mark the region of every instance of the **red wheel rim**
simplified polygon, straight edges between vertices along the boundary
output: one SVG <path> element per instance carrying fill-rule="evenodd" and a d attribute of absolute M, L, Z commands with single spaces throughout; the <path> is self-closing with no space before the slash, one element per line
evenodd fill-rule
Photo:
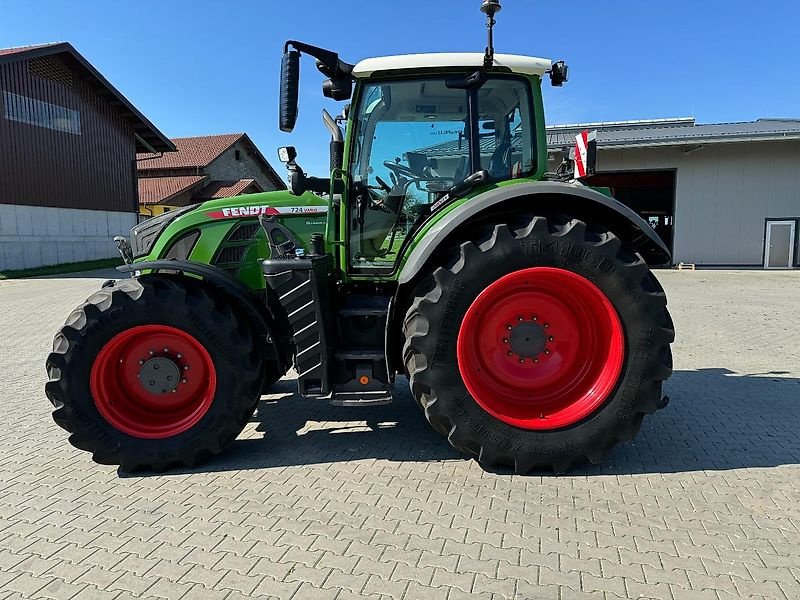
<path fill-rule="evenodd" d="M 501 421 L 517 427 L 533 430 L 550 430 L 572 425 L 587 417 L 603 403 L 615 387 L 621 372 L 624 358 L 624 338 L 622 324 L 614 307 L 606 296 L 590 281 L 568 270 L 545 267 L 534 267 L 513 272 L 496 281 L 483 290 L 468 309 L 460 327 L 457 344 L 457 356 L 460 373 L 469 393 L 482 408 Z"/>
<path fill-rule="evenodd" d="M 92 366 L 90 376 L 90 389 L 96 407 L 103 417 L 118 430 L 137 438 L 158 439 L 174 436 L 191 428 L 205 415 L 212 403 L 216 388 L 216 372 L 210 355 L 194 337 L 179 329 L 163 325 L 144 325 L 131 328 L 116 335 L 100 350 Z"/>

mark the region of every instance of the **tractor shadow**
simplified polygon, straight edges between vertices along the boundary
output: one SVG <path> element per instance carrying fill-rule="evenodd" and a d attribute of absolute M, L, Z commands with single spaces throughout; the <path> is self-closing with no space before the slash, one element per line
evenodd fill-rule
<path fill-rule="evenodd" d="M 667 473 L 777 466 L 800 463 L 800 379 L 785 377 L 785 372 L 738 374 L 723 368 L 676 371 L 664 390 L 672 398 L 668 407 L 645 419 L 641 430 L 634 442 L 616 447 L 602 465 L 586 465 L 569 471 L 571 476 L 650 473 Z M 347 408 L 330 406 L 324 401 L 303 399 L 295 393 L 295 380 L 280 380 L 260 403 L 251 423 L 250 433 L 234 442 L 223 454 L 205 465 L 182 472 L 211 472 L 322 464 L 360 460 L 376 460 L 429 462 L 470 460 L 452 449 L 445 439 L 431 429 L 409 393 L 406 378 L 397 378 L 394 404 L 379 407 Z M 494 474 L 511 474 L 509 469 L 490 469 Z"/>
<path fill-rule="evenodd" d="M 381 459 L 393 461 L 419 461 L 468 460 L 449 446 L 447 441 L 431 429 L 420 409 L 409 393 L 406 377 L 398 377 L 394 391 L 394 400 L 390 405 L 369 407 L 333 407 L 325 400 L 305 399 L 296 393 L 297 385 L 295 379 L 283 379 L 271 387 L 269 395 L 262 398 L 251 421 L 259 435 L 240 437 L 220 456 L 199 470 L 233 470 L 320 464 L 370 459 Z"/>
<path fill-rule="evenodd" d="M 590 466 L 572 471 L 571 475 L 658 473 L 673 473 L 699 471 L 718 471 L 800 464 L 800 379 L 789 377 L 786 370 L 744 374 L 721 368 L 708 368 L 690 371 L 675 371 L 665 387 L 665 393 L 670 396 L 670 404 L 664 409 L 645 419 L 639 434 L 632 443 L 616 447 L 604 465 Z"/>

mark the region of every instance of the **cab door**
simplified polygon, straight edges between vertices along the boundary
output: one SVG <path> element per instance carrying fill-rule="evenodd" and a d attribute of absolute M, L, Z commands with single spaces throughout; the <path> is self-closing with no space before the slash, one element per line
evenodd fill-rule
<path fill-rule="evenodd" d="M 348 239 L 346 258 L 349 271 L 354 274 L 372 274 L 391 273 L 407 235 L 433 202 L 469 173 L 469 133 L 467 125 L 467 101 L 465 89 L 449 89 L 443 77 L 409 80 L 390 80 L 365 84 L 361 90 L 361 100 L 353 120 L 354 132 L 351 151 L 349 216 L 346 225 Z"/>

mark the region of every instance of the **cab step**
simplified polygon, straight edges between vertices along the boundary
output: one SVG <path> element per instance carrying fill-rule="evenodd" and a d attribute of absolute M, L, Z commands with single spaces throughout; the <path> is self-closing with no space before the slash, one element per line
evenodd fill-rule
<path fill-rule="evenodd" d="M 359 360 L 364 361 L 383 360 L 385 356 L 384 350 L 362 349 L 353 349 L 349 350 L 336 351 L 334 355 L 336 359 L 347 360 Z"/>
<path fill-rule="evenodd" d="M 334 391 L 329 401 L 330 405 L 347 407 L 360 406 L 362 407 L 386 405 L 392 402 L 391 390 L 377 390 L 369 392 L 356 392 Z"/>

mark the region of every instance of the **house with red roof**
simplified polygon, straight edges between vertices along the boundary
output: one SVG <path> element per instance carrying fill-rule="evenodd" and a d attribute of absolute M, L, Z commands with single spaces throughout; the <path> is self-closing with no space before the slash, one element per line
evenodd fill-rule
<path fill-rule="evenodd" d="M 137 165 L 140 215 L 147 217 L 154 216 L 175 208 L 203 201 L 286 188 L 283 181 L 246 133 L 236 133 L 171 139 L 177 151 L 168 153 L 137 153 Z"/>

